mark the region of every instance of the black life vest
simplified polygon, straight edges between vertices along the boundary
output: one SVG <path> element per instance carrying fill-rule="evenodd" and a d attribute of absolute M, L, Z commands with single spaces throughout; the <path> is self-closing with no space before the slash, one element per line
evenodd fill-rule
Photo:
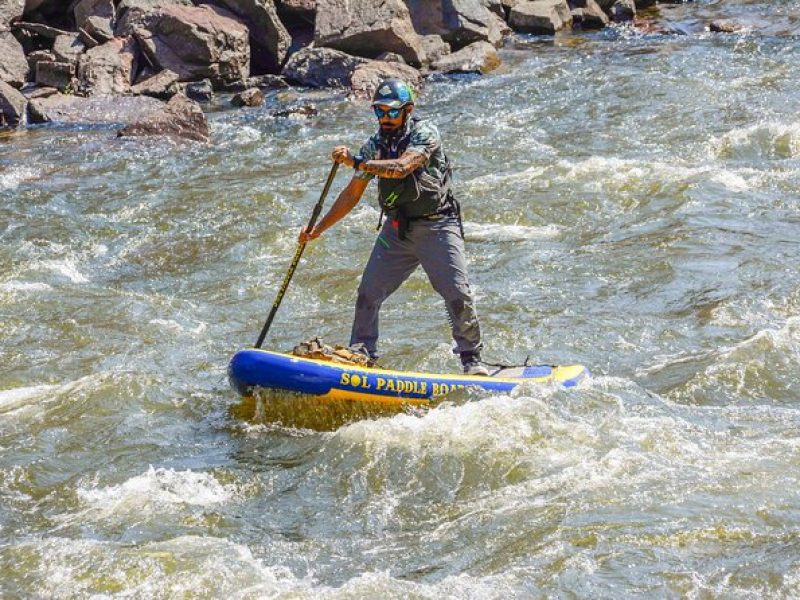
<path fill-rule="evenodd" d="M 441 178 L 428 173 L 425 164 L 403 179 L 379 178 L 378 188 L 379 192 L 379 204 L 386 214 L 393 218 L 401 211 L 404 217 L 412 219 L 445 212 L 451 209 L 450 191 L 452 167 L 448 157 L 444 155 L 445 164 Z M 378 145 L 381 160 L 399 158 L 406 151 L 414 128 L 420 119 L 413 117 L 410 129 L 394 140 L 381 137 Z"/>

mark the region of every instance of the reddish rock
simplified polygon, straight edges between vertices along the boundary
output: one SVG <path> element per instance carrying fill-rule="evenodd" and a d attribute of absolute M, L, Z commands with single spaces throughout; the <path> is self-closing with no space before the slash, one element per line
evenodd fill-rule
<path fill-rule="evenodd" d="M 474 43 L 452 54 L 445 56 L 431 65 L 431 69 L 446 73 L 478 73 L 485 74 L 500 66 L 501 61 L 496 49 L 492 44 L 484 41 Z"/>
<path fill-rule="evenodd" d="M 5 82 L 0 81 L 0 128 L 5 127 L 14 127 L 25 123 L 28 101 L 19 91 Z"/>
<path fill-rule="evenodd" d="M 29 71 L 29 65 L 22 47 L 15 37 L 9 31 L 4 32 L 0 32 L 0 80 L 4 81 L 16 87 L 21 87 L 27 79 Z"/>
<path fill-rule="evenodd" d="M 311 87 L 344 87 L 350 85 L 351 77 L 356 68 L 369 62 L 367 59 L 352 56 L 343 52 L 329 48 L 312 48 L 303 49 L 291 56 L 282 73 L 287 79 L 301 85 Z"/>
<path fill-rule="evenodd" d="M 86 95 L 117 95 L 129 93 L 138 64 L 138 47 L 133 37 L 127 38 L 116 38 L 106 43 L 91 49 L 81 56 L 78 64 L 77 75 L 80 91 Z"/>
<path fill-rule="evenodd" d="M 278 17 L 275 2 L 265 2 L 261 0 L 218 0 L 223 5 L 246 22 L 249 26 L 251 36 L 256 43 L 268 51 L 273 59 L 275 68 L 284 63 L 288 50 L 292 43 L 291 35 Z"/>
<path fill-rule="evenodd" d="M 415 68 L 403 63 L 372 60 L 357 67 L 351 75 L 350 86 L 354 93 L 358 97 L 371 98 L 382 80 L 389 78 L 396 78 L 404 80 L 415 89 L 420 89 L 422 78 L 420 72 Z"/>
<path fill-rule="evenodd" d="M 159 69 L 168 69 L 178 74 L 183 82 L 209 78 L 217 89 L 233 82 L 246 79 L 249 75 L 250 52 L 248 28 L 234 15 L 224 9 L 208 5 L 196 6 L 167 5 L 143 16 L 132 29 L 151 65 Z M 122 27 L 121 31 L 127 31 L 126 27 Z"/>
<path fill-rule="evenodd" d="M 421 65 L 429 62 L 419 35 L 413 25 L 408 7 L 402 0 L 351 0 L 345 4 L 338 0 L 317 0 L 317 9 L 315 25 L 315 42 L 317 46 L 333 48 L 350 54 L 372 58 L 383 52 L 394 52 L 403 56 L 407 63 L 414 65 Z"/>
<path fill-rule="evenodd" d="M 118 132 L 118 136 L 123 137 L 156 136 L 165 136 L 175 139 L 183 139 L 202 142 L 209 142 L 209 129 L 207 120 L 200 106 L 182 94 L 176 94 L 168 103 L 161 108 L 146 115 L 135 123 L 125 127 Z"/>
<path fill-rule="evenodd" d="M 61 91 L 74 90 L 76 85 L 75 74 L 75 65 L 71 63 L 43 61 L 36 64 L 36 83 L 40 86 L 56 88 Z"/>
<path fill-rule="evenodd" d="M 572 17 L 566 0 L 519 0 L 511 9 L 509 15 L 509 24 L 516 31 L 541 35 L 553 35 L 558 31 L 570 27 L 572 23 Z"/>
<path fill-rule="evenodd" d="M 135 95 L 144 95 L 159 98 L 166 99 L 174 95 L 173 86 L 179 79 L 178 73 L 168 70 L 164 70 L 156 74 L 143 79 L 131 87 L 131 93 Z"/>
<path fill-rule="evenodd" d="M 234 96 L 231 101 L 234 106 L 241 107 L 247 106 L 248 107 L 257 107 L 262 105 L 264 101 L 264 96 L 262 91 L 258 88 L 250 88 Z"/>

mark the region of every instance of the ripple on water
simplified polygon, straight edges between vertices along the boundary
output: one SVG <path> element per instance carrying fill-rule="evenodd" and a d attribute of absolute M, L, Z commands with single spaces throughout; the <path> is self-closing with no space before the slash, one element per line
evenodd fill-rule
<path fill-rule="evenodd" d="M 779 160 L 796 158 L 800 157 L 800 122 L 796 121 L 786 122 L 767 122 L 731 130 L 722 136 L 712 140 L 709 144 L 709 152 L 713 158 L 743 160 L 751 161 L 758 160 Z"/>

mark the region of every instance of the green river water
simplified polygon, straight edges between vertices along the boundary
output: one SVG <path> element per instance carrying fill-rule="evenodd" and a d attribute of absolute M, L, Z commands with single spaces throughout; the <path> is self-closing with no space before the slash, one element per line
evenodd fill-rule
<path fill-rule="evenodd" d="M 335 143 L 357 148 L 375 126 L 367 104 L 334 92 L 296 92 L 298 101 L 313 101 L 321 113 L 313 119 L 275 119 L 276 97 L 259 110 L 210 110 L 210 145 L 116 139 L 114 127 L 43 127 L 0 139 L 0 595 L 4 598 L 788 598 L 800 596 L 800 57 L 800 1 L 700 3 L 670 9 L 687 35 L 642 34 L 624 28 L 547 40 L 519 37 L 504 48 L 504 68 L 486 77 L 442 78 L 428 82 L 417 111 L 436 120 L 457 166 L 457 184 L 465 209 L 468 252 L 489 360 L 586 364 L 594 377 L 577 389 L 525 385 L 509 396 L 460 396 L 430 410 L 360 420 L 321 431 L 278 424 L 243 408 L 226 382 L 225 367 L 234 350 L 253 344 L 288 266 L 298 231 L 319 196 Z M 332 343 L 347 341 L 358 279 L 374 238 L 379 213 L 371 200 L 308 248 L 265 345 L 283 350 L 317 334 Z M 382 352 L 397 369 L 456 371 L 443 304 L 418 273 L 388 301 L 382 314 Z M 715 35 L 692 28 L 699 15 L 718 14 L 771 24 L 757 34 Z M 341 170 L 334 191 L 347 181 Z"/>

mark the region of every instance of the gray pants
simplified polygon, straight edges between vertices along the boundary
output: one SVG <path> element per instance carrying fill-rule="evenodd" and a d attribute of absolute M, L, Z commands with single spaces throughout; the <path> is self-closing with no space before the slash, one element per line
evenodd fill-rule
<path fill-rule="evenodd" d="M 457 218 L 452 215 L 435 221 L 413 220 L 404 240 L 399 240 L 397 228 L 387 219 L 375 243 L 359 286 L 350 344 L 363 343 L 372 355 L 377 355 L 377 342 L 379 334 L 379 310 L 385 299 L 391 294 L 421 265 L 433 287 L 444 299 L 451 326 L 457 354 L 478 352 L 481 346 L 479 325 L 468 277 L 464 245 Z"/>

